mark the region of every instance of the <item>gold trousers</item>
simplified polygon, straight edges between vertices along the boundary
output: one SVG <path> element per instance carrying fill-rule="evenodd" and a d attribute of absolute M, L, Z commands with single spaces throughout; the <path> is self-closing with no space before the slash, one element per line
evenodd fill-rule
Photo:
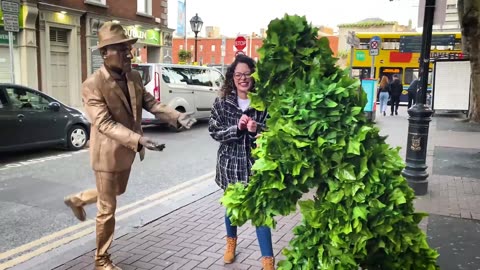
<path fill-rule="evenodd" d="M 126 189 L 129 177 L 130 170 L 119 172 L 101 172 L 95 171 L 96 183 L 96 189 L 91 189 L 83 191 L 72 196 L 72 202 L 77 206 L 83 206 L 97 202 L 96 229 L 96 245 L 95 260 L 98 261 L 107 254 L 107 250 L 112 244 L 115 226 L 116 196 L 124 193 Z"/>

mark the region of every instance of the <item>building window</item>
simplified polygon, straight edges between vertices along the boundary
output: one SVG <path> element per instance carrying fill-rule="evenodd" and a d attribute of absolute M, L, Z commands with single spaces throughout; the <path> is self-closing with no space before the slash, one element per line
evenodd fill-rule
<path fill-rule="evenodd" d="M 211 51 L 214 52 L 215 52 L 215 45 L 212 45 L 211 47 Z"/>
<path fill-rule="evenodd" d="M 106 0 L 85 0 L 84 3 L 89 4 L 97 5 L 101 5 L 105 6 L 106 4 Z"/>
<path fill-rule="evenodd" d="M 215 64 L 215 56 L 211 56 L 211 61 L 210 62 L 211 64 Z"/>
<path fill-rule="evenodd" d="M 179 45 L 179 50 L 183 50 L 183 45 Z"/>
<path fill-rule="evenodd" d="M 194 45 L 191 45 L 190 47 L 190 51 L 193 51 L 194 49 Z"/>
<path fill-rule="evenodd" d="M 259 45 L 255 45 L 255 50 L 256 52 L 259 48 Z"/>
<path fill-rule="evenodd" d="M 199 47 L 199 51 L 202 52 L 203 50 L 203 45 L 200 45 Z"/>
<path fill-rule="evenodd" d="M 457 5 L 455 4 L 448 4 L 447 7 L 447 9 L 456 9 L 457 7 Z"/>
<path fill-rule="evenodd" d="M 137 13 L 143 14 L 152 15 L 152 0 L 137 0 Z"/>

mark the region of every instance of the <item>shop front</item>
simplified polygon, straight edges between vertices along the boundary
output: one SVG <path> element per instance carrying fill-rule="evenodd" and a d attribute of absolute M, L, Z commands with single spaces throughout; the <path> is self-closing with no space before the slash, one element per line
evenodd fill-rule
<path fill-rule="evenodd" d="M 19 25 L 20 31 L 12 33 L 13 35 L 13 58 L 15 83 L 24 85 L 35 88 L 38 86 L 36 59 L 35 21 L 38 12 L 36 7 L 27 3 L 20 6 L 18 17 L 19 17 Z M 10 56 L 9 39 L 8 32 L 4 30 L 3 14 L 0 9 L 0 82 L 12 83 L 11 68 L 12 60 Z"/>
<path fill-rule="evenodd" d="M 150 62 L 155 63 L 162 62 L 162 35 L 161 29 L 143 25 L 126 23 L 119 22 L 124 27 L 126 35 L 131 38 L 138 38 L 137 42 L 133 47 L 132 53 L 134 57 L 132 62 L 137 63 L 145 63 Z M 103 60 L 97 47 L 98 43 L 98 39 L 97 35 L 98 29 L 102 26 L 105 21 L 111 20 L 109 19 L 98 17 L 94 17 L 93 14 L 88 14 L 87 19 L 86 35 L 87 53 L 87 73 L 85 77 L 97 70 L 103 64 Z"/>
<path fill-rule="evenodd" d="M 9 37 L 8 32 L 4 31 L 3 26 L 0 29 L 0 83 L 11 83 L 11 64 L 9 44 Z M 19 56 L 18 43 L 18 34 L 13 32 L 13 49 L 14 63 L 18 63 Z M 18 79 L 19 71 L 20 67 L 16 67 L 17 71 L 13 72 Z M 16 83 L 20 80 L 16 79 Z"/>
<path fill-rule="evenodd" d="M 132 53 L 133 53 L 134 58 L 132 62 L 137 63 L 157 63 L 161 62 L 161 40 L 160 29 L 148 29 L 138 25 L 131 25 L 127 26 L 124 26 L 127 37 L 128 36 L 131 38 L 138 38 L 137 44 L 134 44 Z"/>
<path fill-rule="evenodd" d="M 39 4 L 39 20 L 41 67 L 41 79 L 43 91 L 70 106 L 81 107 L 81 95 L 80 91 L 81 79 L 80 21 L 82 13 L 71 10 L 63 11 L 61 7 Z"/>

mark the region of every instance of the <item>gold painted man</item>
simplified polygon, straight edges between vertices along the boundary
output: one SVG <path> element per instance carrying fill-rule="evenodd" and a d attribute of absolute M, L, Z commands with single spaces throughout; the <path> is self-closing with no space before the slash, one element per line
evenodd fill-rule
<path fill-rule="evenodd" d="M 140 74 L 131 69 L 132 46 L 138 39 L 126 37 L 122 26 L 107 21 L 98 31 L 99 49 L 104 61 L 103 66 L 86 79 L 82 87 L 82 97 L 85 110 L 92 124 L 90 146 L 91 165 L 94 171 L 96 179 L 96 188 L 65 197 L 65 204 L 70 207 L 77 218 L 82 221 L 87 218 L 83 206 L 97 202 L 95 270 L 119 270 L 120 268 L 114 265 L 107 251 L 112 243 L 115 225 L 116 196 L 125 192 L 132 164 L 138 151 L 141 160 L 143 160 L 146 148 L 152 150 L 162 150 L 163 146 L 150 139 L 143 136 L 141 124 L 143 108 L 172 125 L 190 128 L 196 121 L 190 114 L 180 113 L 160 102 L 156 101 L 154 97 L 145 90 Z"/>

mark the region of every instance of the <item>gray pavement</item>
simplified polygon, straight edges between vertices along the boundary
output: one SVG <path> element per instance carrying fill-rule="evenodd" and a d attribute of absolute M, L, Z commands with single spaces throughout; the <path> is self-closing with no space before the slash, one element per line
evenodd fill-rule
<path fill-rule="evenodd" d="M 428 195 L 416 197 L 415 204 L 416 210 L 431 213 L 420 225 L 426 231 L 430 245 L 440 251 L 439 264 L 442 269 L 480 269 L 480 175 L 477 167 L 480 150 L 480 127 L 460 121 L 463 115 L 437 113 L 430 126 L 427 159 L 428 170 L 430 174 Z M 115 261 L 124 269 L 260 269 L 259 259 L 260 255 L 254 229 L 247 224 L 239 230 L 239 243 L 237 261 L 231 265 L 224 265 L 222 260 L 224 245 L 224 229 L 223 218 L 224 210 L 219 203 L 221 192 L 212 183 L 213 179 L 209 179 L 208 192 L 202 193 L 201 197 L 179 205 L 161 215 L 154 221 L 130 232 L 119 232 L 111 250 Z M 57 250 L 57 256 L 45 263 L 19 265 L 13 269 L 92 269 L 94 242 L 92 240 L 83 244 L 83 250 L 61 252 Z M 381 129 L 381 133 L 389 136 L 387 140 L 391 145 L 403 147 L 400 153 L 404 158 L 408 123 L 406 109 L 402 107 L 398 116 L 378 116 L 376 121 Z M 291 229 L 301 220 L 298 214 L 279 218 L 277 227 L 273 232 L 274 250 L 277 255 L 277 260 L 281 259 L 280 250 L 287 245 L 292 236 Z"/>

